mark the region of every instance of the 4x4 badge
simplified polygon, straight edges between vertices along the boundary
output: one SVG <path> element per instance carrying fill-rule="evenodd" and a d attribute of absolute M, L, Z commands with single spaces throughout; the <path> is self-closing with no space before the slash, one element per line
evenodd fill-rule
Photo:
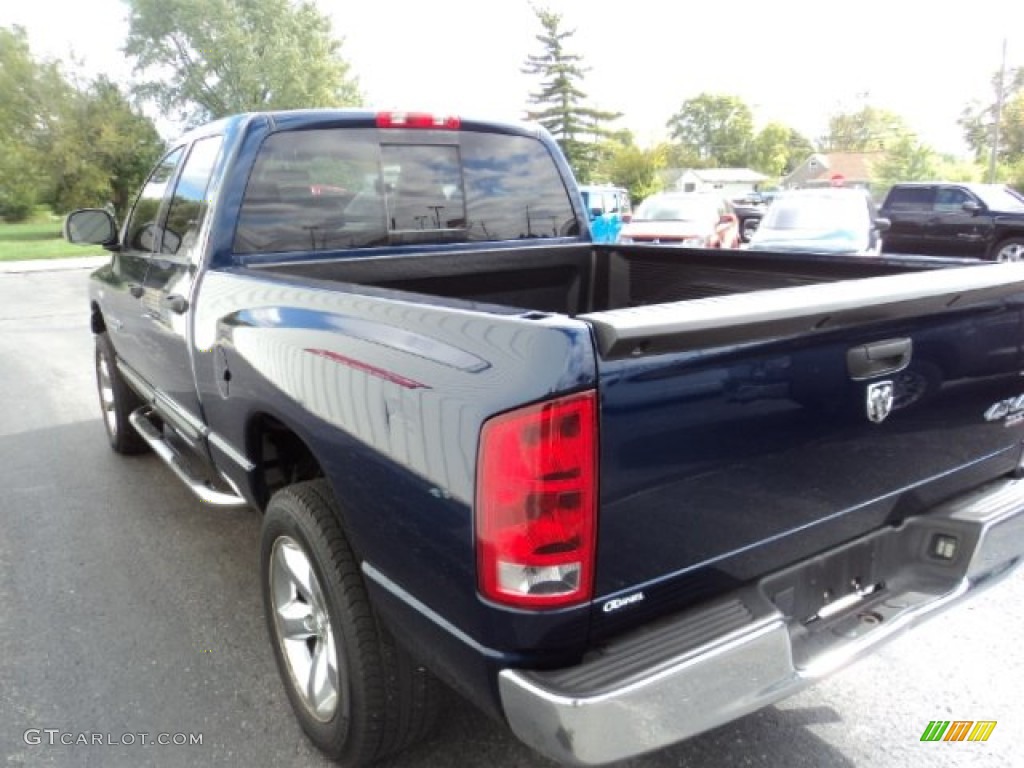
<path fill-rule="evenodd" d="M 893 402 L 893 381 L 882 381 L 868 385 L 866 392 L 866 407 L 868 419 L 874 423 L 880 423 L 886 419 L 892 410 Z"/>

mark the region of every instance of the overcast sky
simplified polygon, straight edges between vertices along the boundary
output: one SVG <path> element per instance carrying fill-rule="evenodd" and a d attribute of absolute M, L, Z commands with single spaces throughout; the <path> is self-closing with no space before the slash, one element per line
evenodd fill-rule
<path fill-rule="evenodd" d="M 583 85 L 595 106 L 625 113 L 622 123 L 645 145 L 665 137 L 665 121 L 689 98 L 703 91 L 737 94 L 752 107 L 758 126 L 773 119 L 788 123 L 813 139 L 823 134 L 829 113 L 869 103 L 901 113 L 921 138 L 943 152 L 965 152 L 956 120 L 967 101 L 988 95 L 991 75 L 998 69 L 1003 38 L 1008 36 L 1008 66 L 1024 66 L 1024 0 L 981 0 L 960 4 L 901 0 L 860 0 L 854 3 L 790 0 L 711 2 L 648 0 L 550 0 L 547 5 L 563 13 L 566 27 L 577 31 L 570 44 L 591 69 Z M 519 118 L 535 81 L 519 72 L 527 55 L 540 51 L 534 36 L 541 30 L 527 0 L 442 0 L 390 2 L 316 1 L 329 16 L 371 106 L 441 110 L 455 113 Z M 120 52 L 126 34 L 125 7 L 119 0 L 91 0 L 73 5 L 65 0 L 5 0 L 0 11 L 0 27 L 15 23 L 26 26 L 34 53 L 67 59 L 72 52 L 84 61 L 85 72 L 105 72 L 126 83 L 131 68 Z"/>

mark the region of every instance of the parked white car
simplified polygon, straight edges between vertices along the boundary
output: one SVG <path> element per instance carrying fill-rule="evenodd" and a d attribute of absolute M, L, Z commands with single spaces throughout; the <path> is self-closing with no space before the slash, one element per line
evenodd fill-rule
<path fill-rule="evenodd" d="M 882 235 L 888 228 L 889 220 L 878 217 L 874 204 L 866 190 L 850 188 L 820 188 L 788 191 L 778 196 L 768 209 L 750 240 L 749 250 L 817 252 L 839 254 L 878 255 L 881 251 Z"/>

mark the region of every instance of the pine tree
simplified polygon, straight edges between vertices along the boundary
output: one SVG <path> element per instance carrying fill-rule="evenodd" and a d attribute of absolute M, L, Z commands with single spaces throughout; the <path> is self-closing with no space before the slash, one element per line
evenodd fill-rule
<path fill-rule="evenodd" d="M 584 105 L 588 95 L 582 91 L 580 84 L 589 68 L 583 66 L 581 56 L 568 51 L 565 44 L 575 34 L 575 30 L 562 30 L 562 15 L 543 8 L 534 7 L 534 11 L 542 26 L 543 33 L 535 36 L 544 49 L 541 55 L 529 55 L 522 70 L 524 74 L 541 76 L 540 91 L 530 94 L 529 102 L 540 107 L 535 111 L 528 111 L 528 118 L 539 122 L 553 135 L 565 154 L 579 181 L 586 182 L 590 180 L 597 161 L 598 140 L 612 136 L 614 132 L 605 128 L 603 124 L 621 118 L 621 113 L 598 110 Z"/>

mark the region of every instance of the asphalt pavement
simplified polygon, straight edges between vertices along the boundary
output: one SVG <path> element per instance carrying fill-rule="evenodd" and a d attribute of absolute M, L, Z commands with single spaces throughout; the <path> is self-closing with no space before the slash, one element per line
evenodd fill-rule
<path fill-rule="evenodd" d="M 258 587 L 258 513 L 213 511 L 197 502 L 153 456 L 122 458 L 108 450 L 97 406 L 85 285 L 94 259 L 0 268 L 0 768 L 15 766 L 254 766 L 330 766 L 305 739 L 290 712 L 266 636 Z M 1024 572 L 898 640 L 871 657 L 791 699 L 667 750 L 620 764 L 629 768 L 713 768 L 729 766 L 856 767 L 1008 766 L 1023 764 L 1018 754 L 1024 741 Z M 388 768 L 438 768 L 485 765 L 500 768 L 553 765 L 520 744 L 505 729 L 453 696 L 437 735 L 427 743 L 382 765 Z M 925 727 L 933 720 L 997 720 L 988 742 L 920 742 Z"/>

